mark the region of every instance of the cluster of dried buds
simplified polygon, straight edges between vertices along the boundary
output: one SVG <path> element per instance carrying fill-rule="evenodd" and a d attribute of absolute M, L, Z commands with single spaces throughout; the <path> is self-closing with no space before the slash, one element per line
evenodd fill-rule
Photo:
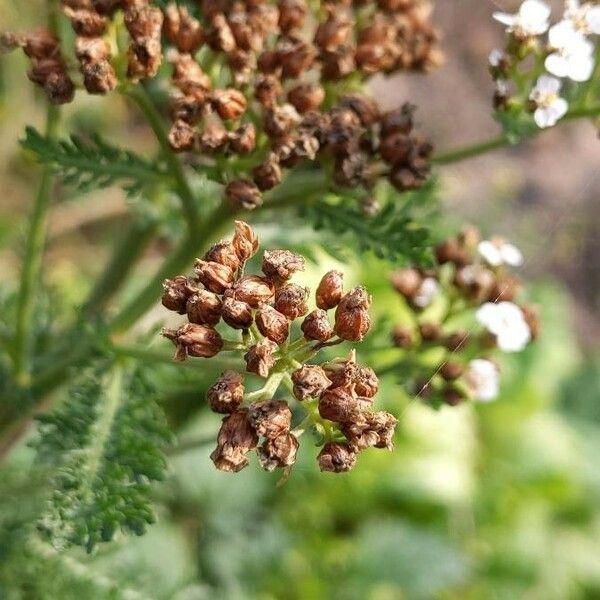
<path fill-rule="evenodd" d="M 378 388 L 378 380 L 373 370 L 357 364 L 353 353 L 346 359 L 317 364 L 308 364 L 323 348 L 347 341 L 360 342 L 370 329 L 369 308 L 372 300 L 364 288 L 357 287 L 344 294 L 342 273 L 333 270 L 323 277 L 316 291 L 316 309 L 309 313 L 309 289 L 289 281 L 294 274 L 304 269 L 304 258 L 285 250 L 264 251 L 261 275 L 243 274 L 246 262 L 259 251 L 258 240 L 249 225 L 238 220 L 233 238 L 216 244 L 195 265 L 195 278 L 181 276 L 165 281 L 162 302 L 166 308 L 187 316 L 188 322 L 178 329 L 165 329 L 162 334 L 175 343 L 177 360 L 193 357 L 211 358 L 223 350 L 242 353 L 246 371 L 266 380 L 261 389 L 246 393 L 244 375 L 233 371 L 224 372 L 208 392 L 208 401 L 213 411 L 226 415 L 218 437 L 218 446 L 211 456 L 217 468 L 235 473 L 248 465 L 248 454 L 263 440 L 257 451 L 260 464 L 269 471 L 279 468 L 289 469 L 295 463 L 299 437 L 306 428 L 315 429 L 324 445 L 317 459 L 323 471 L 344 472 L 354 467 L 357 452 L 370 447 L 391 448 L 396 419 L 387 413 L 369 411 Z M 298 402 L 295 408 L 305 416 L 301 424 L 292 430 L 293 413 L 287 401 L 274 398 L 283 383 Z M 301 335 L 295 340 L 290 339 L 292 323 L 300 320 Z M 227 340 L 222 336 L 228 328 L 238 332 L 235 340 Z M 333 324 L 328 317 L 328 311 L 335 309 Z"/>
<path fill-rule="evenodd" d="M 523 264 L 523 256 L 515 246 L 500 238 L 482 241 L 477 230 L 469 227 L 456 237 L 446 240 L 436 248 L 437 267 L 431 269 L 407 268 L 392 274 L 392 284 L 405 303 L 405 316 L 403 323 L 395 327 L 393 334 L 393 345 L 404 350 L 406 364 L 411 367 L 413 391 L 435 405 L 446 404 L 455 405 L 466 399 L 490 401 L 496 398 L 499 392 L 499 367 L 490 357 L 495 348 L 508 353 L 522 350 L 539 335 L 539 319 L 535 307 L 517 302 L 522 290 L 522 283 L 509 269 Z"/>

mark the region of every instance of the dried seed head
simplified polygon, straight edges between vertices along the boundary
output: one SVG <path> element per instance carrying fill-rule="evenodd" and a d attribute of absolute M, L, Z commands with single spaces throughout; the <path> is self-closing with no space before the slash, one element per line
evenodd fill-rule
<path fill-rule="evenodd" d="M 358 117 L 363 126 L 369 126 L 377 122 L 380 117 L 379 109 L 375 100 L 363 94 L 356 93 L 343 95 L 339 102 L 339 106 L 351 109 Z"/>
<path fill-rule="evenodd" d="M 251 325 L 253 321 L 253 315 L 251 307 L 247 303 L 235 300 L 229 297 L 223 299 L 222 312 L 222 317 L 226 324 L 235 329 L 248 329 Z"/>
<path fill-rule="evenodd" d="M 364 420 L 363 413 L 366 408 L 368 408 L 369 403 L 358 398 L 354 392 L 354 386 L 345 386 L 326 389 L 320 397 L 318 407 L 320 416 L 325 419 L 338 423 L 359 423 Z"/>
<path fill-rule="evenodd" d="M 461 363 L 453 361 L 448 361 L 441 366 L 439 371 L 442 377 L 447 381 L 453 381 L 457 379 L 464 373 L 465 369 L 464 365 Z"/>
<path fill-rule="evenodd" d="M 351 424 L 342 426 L 342 431 L 348 440 L 350 445 L 354 451 L 358 452 L 371 447 L 380 448 L 386 448 L 391 451 L 394 448 L 393 441 L 397 420 L 393 415 L 383 411 L 374 413 L 366 413 L 364 422 L 360 424 Z"/>
<path fill-rule="evenodd" d="M 454 278 L 454 282 L 458 289 L 463 292 L 468 299 L 477 302 L 482 302 L 491 295 L 491 292 L 496 283 L 496 277 L 493 272 L 481 265 L 473 264 L 458 269 L 455 273 Z"/>
<path fill-rule="evenodd" d="M 235 278 L 235 272 L 229 267 L 216 262 L 210 262 L 198 259 L 196 261 L 194 269 L 198 279 L 207 289 L 217 294 L 222 294 L 231 286 Z"/>
<path fill-rule="evenodd" d="M 276 284 L 280 284 L 291 278 L 293 274 L 299 271 L 303 271 L 305 267 L 305 259 L 301 256 L 286 250 L 267 250 L 264 254 L 262 266 L 263 273 Z"/>
<path fill-rule="evenodd" d="M 256 81 L 254 89 L 254 98 L 265 107 L 273 107 L 282 93 L 282 88 L 280 79 L 275 75 L 266 73 L 259 75 Z"/>
<path fill-rule="evenodd" d="M 209 154 L 217 153 L 223 150 L 229 141 L 229 135 L 227 130 L 219 123 L 209 123 L 206 126 L 200 136 L 199 141 L 202 152 Z"/>
<path fill-rule="evenodd" d="M 231 241 L 221 241 L 211 247 L 205 255 L 203 260 L 210 262 L 215 262 L 228 267 L 235 272 L 240 268 L 241 264 L 235 248 Z"/>
<path fill-rule="evenodd" d="M 322 64 L 322 76 L 325 81 L 338 81 L 351 74 L 356 70 L 356 65 L 353 48 L 349 45 L 338 46 L 334 51 L 324 51 L 321 56 Z"/>
<path fill-rule="evenodd" d="M 217 440 L 217 447 L 210 456 L 217 469 L 227 472 L 238 472 L 248 465 L 247 453 L 257 446 L 258 438 L 248 420 L 248 414 L 246 410 L 240 410 L 224 418 Z"/>
<path fill-rule="evenodd" d="M 333 327 L 327 317 L 327 313 L 321 309 L 317 309 L 307 315 L 301 325 L 301 329 L 306 339 L 318 341 L 325 344 L 333 335 Z"/>
<path fill-rule="evenodd" d="M 252 346 L 244 356 L 246 364 L 247 371 L 258 375 L 264 378 L 268 377 L 269 373 L 275 362 L 274 353 L 278 348 L 276 344 L 267 338 Z"/>
<path fill-rule="evenodd" d="M 260 402 L 256 402 L 249 407 L 249 421 L 258 435 L 269 439 L 273 439 L 286 432 L 291 428 L 292 414 L 286 401 L 268 400 Z"/>
<path fill-rule="evenodd" d="M 348 472 L 355 466 L 356 460 L 356 455 L 349 445 L 336 442 L 328 442 L 322 448 L 317 458 L 320 470 L 323 472 L 332 472 L 337 473 Z"/>
<path fill-rule="evenodd" d="M 416 110 L 416 106 L 409 103 L 405 103 L 399 108 L 388 112 L 383 115 L 381 119 L 381 133 L 382 137 L 386 137 L 395 133 L 409 134 L 412 132 L 414 125 L 414 114 Z"/>
<path fill-rule="evenodd" d="M 490 291 L 487 299 L 491 302 L 513 302 L 520 293 L 523 287 L 521 280 L 517 277 L 512 275 L 503 273 L 498 275 Z"/>
<path fill-rule="evenodd" d="M 407 268 L 393 273 L 391 277 L 391 283 L 395 290 L 410 301 L 416 294 L 420 288 L 423 282 L 423 277 L 417 269 Z"/>
<path fill-rule="evenodd" d="M 275 294 L 274 307 L 292 321 L 299 317 L 306 315 L 308 312 L 308 305 L 307 303 L 309 292 L 308 288 L 291 283 L 289 283 L 278 289 Z"/>
<path fill-rule="evenodd" d="M 323 368 L 317 365 L 304 365 L 292 374 L 293 389 L 294 395 L 298 400 L 303 401 L 310 397 L 319 398 L 324 391 L 331 386 L 332 382 L 327 376 Z"/>
<path fill-rule="evenodd" d="M 274 291 L 273 284 L 266 278 L 254 275 L 249 275 L 243 277 L 236 281 L 227 293 L 227 296 L 246 303 L 253 308 L 258 308 L 265 304 L 269 303 L 273 299 Z"/>
<path fill-rule="evenodd" d="M 445 339 L 444 342 L 445 347 L 452 352 L 458 352 L 466 348 L 469 343 L 470 335 L 468 331 L 458 331 L 448 335 Z"/>
<path fill-rule="evenodd" d="M 216 111 L 223 120 L 235 120 L 240 118 L 244 113 L 247 106 L 247 102 L 243 93 L 233 88 L 228 89 L 220 89 L 213 92 L 211 99 L 211 103 Z"/>
<path fill-rule="evenodd" d="M 244 263 L 257 253 L 259 246 L 259 241 L 256 235 L 250 225 L 243 221 L 235 221 L 235 231 L 232 242 L 237 255 L 241 262 Z"/>
<path fill-rule="evenodd" d="M 280 30 L 284 33 L 288 33 L 294 29 L 301 29 L 304 23 L 307 10 L 306 4 L 304 0 L 280 0 L 278 4 L 279 10 L 279 17 L 278 22 Z"/>
<path fill-rule="evenodd" d="M 206 40 L 213 51 L 229 53 L 236 48 L 236 42 L 231 29 L 224 15 L 219 13 L 211 17 L 211 26 L 206 32 Z"/>
<path fill-rule="evenodd" d="M 288 44 L 278 52 L 278 61 L 282 71 L 282 77 L 287 78 L 298 78 L 306 71 L 312 67 L 316 53 L 314 48 L 310 45 L 298 40 Z"/>
<path fill-rule="evenodd" d="M 368 312 L 371 302 L 371 298 L 364 287 L 356 287 L 345 295 L 340 302 L 337 307 L 335 315 L 335 333 L 342 339 L 350 341 L 361 341 L 370 329 L 371 322 Z"/>
<path fill-rule="evenodd" d="M 193 127 L 186 121 L 179 119 L 174 122 L 169 132 L 168 139 L 170 147 L 176 152 L 188 151 L 193 149 L 195 140 L 195 133 Z"/>
<path fill-rule="evenodd" d="M 174 121 L 181 120 L 191 125 L 195 125 L 199 123 L 204 115 L 204 109 L 207 97 L 207 93 L 201 89 L 197 89 L 184 94 L 173 95 L 170 99 L 169 104 L 170 116 Z"/>
<path fill-rule="evenodd" d="M 340 271 L 332 270 L 324 275 L 316 291 L 316 301 L 317 305 L 320 309 L 327 310 L 331 309 L 337 306 L 342 298 L 343 294 L 343 275 Z"/>
<path fill-rule="evenodd" d="M 442 328 L 439 323 L 431 322 L 424 322 L 419 325 L 419 330 L 422 340 L 428 342 L 435 342 L 440 340 L 442 336 Z"/>
<path fill-rule="evenodd" d="M 445 403 L 451 406 L 456 406 L 460 404 L 466 400 L 466 395 L 460 390 L 456 388 L 452 387 L 446 387 L 442 393 L 442 397 Z"/>
<path fill-rule="evenodd" d="M 263 200 L 261 192 L 254 182 L 241 179 L 232 181 L 225 187 L 225 193 L 228 200 L 235 206 L 248 210 L 252 210 L 262 205 Z"/>
<path fill-rule="evenodd" d="M 294 434 L 285 432 L 273 439 L 266 439 L 257 451 L 259 463 L 266 471 L 271 472 L 278 468 L 291 467 L 296 461 L 297 452 L 299 447 L 298 441 Z"/>
<path fill-rule="evenodd" d="M 207 92 L 212 88 L 212 82 L 210 78 L 202 69 L 192 56 L 188 54 L 182 54 L 177 56 L 173 63 L 173 68 L 172 81 L 174 86 L 181 90 L 185 94 L 199 90 Z"/>
<path fill-rule="evenodd" d="M 101 36 L 105 33 L 107 25 L 107 19 L 94 10 L 87 8 L 76 8 L 68 6 L 63 6 L 63 12 L 69 19 L 76 35 L 88 37 L 97 37 Z"/>
<path fill-rule="evenodd" d="M 392 338 L 393 343 L 396 347 L 404 349 L 409 349 L 413 347 L 414 341 L 414 335 L 412 329 L 408 327 L 399 325 L 395 327 L 393 331 Z"/>
<path fill-rule="evenodd" d="M 229 138 L 230 148 L 234 153 L 241 154 L 247 154 L 253 151 L 256 145 L 256 131 L 254 126 L 251 122 L 247 124 L 243 125 L 234 132 Z"/>
<path fill-rule="evenodd" d="M 263 119 L 263 128 L 266 134 L 272 138 L 280 138 L 291 132 L 293 128 L 299 124 L 300 120 L 300 116 L 292 104 L 285 104 L 280 106 L 276 106 L 266 109 Z"/>
<path fill-rule="evenodd" d="M 200 22 L 189 14 L 187 8 L 173 4 L 169 4 L 164 11 L 165 18 L 164 27 L 165 36 L 170 43 L 177 47 L 180 52 L 185 53 L 195 54 L 204 42 L 204 34 Z"/>
<path fill-rule="evenodd" d="M 57 37 L 47 27 L 41 26 L 26 34 L 20 42 L 26 55 L 30 58 L 35 59 L 41 59 L 55 57 L 59 55 L 60 51 L 60 43 Z"/>
<path fill-rule="evenodd" d="M 359 366 L 356 372 L 353 382 L 355 385 L 355 391 L 361 398 L 371 398 L 375 396 L 379 388 L 379 381 L 375 372 L 369 367 L 363 367 Z"/>
<path fill-rule="evenodd" d="M 203 358 L 210 358 L 219 353 L 223 346 L 223 341 L 220 335 L 217 331 L 210 327 L 203 325 L 189 323 L 177 330 L 163 329 L 162 335 L 173 342 L 176 346 L 176 351 L 175 360 L 184 360 L 188 356 Z"/>
<path fill-rule="evenodd" d="M 187 300 L 186 309 L 188 320 L 192 323 L 214 326 L 218 323 L 221 317 L 222 307 L 222 301 L 219 296 L 207 290 L 199 290 Z"/>
<path fill-rule="evenodd" d="M 271 153 L 267 159 L 252 170 L 253 179 L 259 190 L 266 191 L 271 189 L 281 183 L 282 179 L 282 172 L 279 164 L 279 160 L 275 154 Z"/>
<path fill-rule="evenodd" d="M 198 290 L 186 276 L 178 276 L 172 279 L 166 279 L 163 283 L 163 290 L 162 303 L 164 307 L 170 310 L 178 312 L 180 314 L 185 314 L 188 299 Z"/>
<path fill-rule="evenodd" d="M 279 312 L 273 307 L 266 305 L 259 310 L 256 316 L 256 323 L 260 333 L 274 342 L 279 345 L 283 344 L 287 339 L 289 335 L 289 331 L 290 323 L 287 317 Z"/>
<path fill-rule="evenodd" d="M 326 20 L 319 25 L 316 31 L 314 39 L 315 44 L 321 51 L 334 51 L 339 47 L 346 43 L 352 30 L 352 22 L 344 16 L 332 10 L 330 10 Z"/>
<path fill-rule="evenodd" d="M 234 371 L 225 371 L 209 389 L 207 393 L 207 399 L 213 411 L 218 413 L 227 414 L 235 412 L 243 402 L 244 392 L 244 381 L 242 375 Z"/>
<path fill-rule="evenodd" d="M 460 267 L 467 265 L 472 261 L 469 253 L 463 244 L 456 238 L 451 238 L 438 245 L 435 249 L 436 258 L 439 264 L 452 263 Z"/>
<path fill-rule="evenodd" d="M 289 91 L 287 96 L 288 100 L 295 108 L 298 112 L 303 114 L 308 112 L 317 110 L 323 102 L 325 98 L 325 92 L 322 86 L 315 84 L 306 83 L 297 85 Z"/>

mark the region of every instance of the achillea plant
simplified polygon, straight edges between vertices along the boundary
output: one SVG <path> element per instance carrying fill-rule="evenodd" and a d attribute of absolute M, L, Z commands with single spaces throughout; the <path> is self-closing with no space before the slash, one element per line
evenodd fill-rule
<path fill-rule="evenodd" d="M 600 116 L 597 3 L 566 2 L 561 21 L 551 26 L 549 6 L 539 0 L 526 0 L 517 13 L 495 15 L 507 28 L 507 46 L 489 57 L 496 86 L 495 115 L 503 130 L 497 138 L 440 154 L 415 120 L 416 107 L 402 98 L 393 110 L 383 110 L 369 92 L 369 78 L 411 72 L 426 73 L 443 63 L 438 34 L 426 0 L 389 0 L 345 2 L 190 0 L 175 2 L 140 0 L 50 0 L 47 22 L 30 32 L 6 31 L 0 36 L 1 51 L 23 50 L 29 62 L 28 78 L 42 91 L 48 107 L 45 133 L 28 126 L 21 146 L 41 164 L 39 187 L 31 215 L 17 293 L 2 296 L 0 456 L 4 460 L 40 411 L 39 461 L 52 470 L 52 491 L 38 527 L 59 549 L 75 543 L 91 550 L 120 530 L 140 534 L 154 518 L 149 499 L 150 483 L 163 477 L 170 436 L 160 404 L 174 433 L 206 403 L 196 402 L 175 416 L 163 401 L 179 378 L 205 390 L 209 407 L 224 417 L 211 457 L 218 469 L 236 472 L 250 464 L 254 451 L 263 469 L 292 471 L 304 433 L 314 434 L 319 449 L 314 452 L 321 471 L 346 472 L 354 467 L 358 453 L 369 448 L 391 448 L 398 416 L 372 408 L 381 376 L 392 374 L 433 405 L 455 404 L 468 398 L 490 401 L 498 394 L 499 368 L 492 350 L 519 351 L 538 335 L 537 313 L 517 297 L 521 285 L 508 270 L 523 260 L 517 248 L 498 238 L 482 243 L 472 229 L 436 247 L 435 221 L 429 216 L 438 191 L 431 169 L 527 139 L 550 125 Z M 119 185 L 129 198 L 130 218 L 107 263 L 75 311 L 56 301 L 44 280 L 43 262 L 48 214 L 55 199 L 68 192 L 83 193 Z M 405 352 L 399 361 L 382 369 L 367 345 L 359 364 L 353 347 L 378 325 L 368 311 L 374 299 L 364 287 L 345 288 L 340 270 L 326 273 L 312 294 L 296 281 L 315 245 L 343 260 L 351 253 L 373 253 L 381 262 L 381 273 L 397 270 L 392 280 L 414 320 L 394 329 L 394 344 Z M 157 152 L 145 157 L 93 131 L 68 135 L 59 108 L 85 95 L 118 95 L 139 112 L 156 138 Z M 162 305 L 186 319 L 162 334 L 175 345 L 175 362 L 164 348 L 147 347 L 160 336 L 141 319 L 159 300 L 163 286 Z M 165 259 L 140 287 L 120 296 L 147 248 L 161 238 Z M 254 273 L 259 240 L 246 220 L 261 224 L 273 239 Z M 313 227 L 308 244 L 294 233 Z M 168 452 L 183 451 L 189 444 L 179 439 Z M 235 225 L 234 238 L 214 243 Z M 53 408 L 68 386 L 71 398 Z M 156 370 L 158 364 L 169 370 L 168 382 Z"/>

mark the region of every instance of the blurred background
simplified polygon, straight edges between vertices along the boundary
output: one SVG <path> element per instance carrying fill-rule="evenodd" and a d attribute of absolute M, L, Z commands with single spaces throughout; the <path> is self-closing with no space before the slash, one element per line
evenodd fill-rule
<path fill-rule="evenodd" d="M 379 396 L 382 409 L 405 403 L 395 453 L 366 452 L 351 475 L 320 476 L 314 464 L 315 449 L 305 444 L 297 467 L 285 485 L 253 466 L 234 477 L 214 470 L 206 446 L 171 457 L 168 481 L 156 488 L 159 522 L 141 539 L 122 539 L 90 557 L 76 551 L 59 558 L 43 548 L 15 557 L 11 538 L 41 500 L 41 487 L 27 475 L 32 453 L 25 445 L 17 449 L 0 472 L 0 599 L 147 598 L 180 600 L 309 599 L 378 600 L 415 599 L 600 599 L 600 325 L 600 146 L 593 126 L 571 122 L 520 146 L 439 169 L 443 227 L 452 232 L 467 223 L 477 224 L 486 235 L 498 233 L 517 243 L 527 257 L 522 274 L 542 312 L 543 336 L 537 344 L 503 362 L 503 391 L 496 403 L 433 410 L 407 399 L 400 386 L 387 378 Z M 372 82 L 389 109 L 407 100 L 417 104 L 419 122 L 441 151 L 495 136 L 499 132 L 489 110 L 492 87 L 486 68 L 489 50 L 501 43 L 501 28 L 490 19 L 493 10 L 514 8 L 518 3 L 483 0 L 437 1 L 434 18 L 442 32 L 446 64 L 430 76 L 403 76 Z M 42 127 L 44 109 L 25 76 L 26 62 L 21 56 L 0 57 L 0 276 L 3 287 L 16 280 L 22 239 L 37 170 L 20 151 L 17 143 L 27 123 Z M 110 190 L 58 202 L 52 210 L 45 278 L 64 302 L 76 306 L 93 275 L 100 270 L 128 209 L 122 193 Z M 105 102 L 85 96 L 68 109 L 65 127 L 70 131 L 100 130 L 104 136 L 142 150 L 153 147 L 150 133 L 117 97 Z M 393 319 L 395 299 L 384 277 L 387 267 L 374 259 L 351 263 L 352 279 L 366 282 L 379 308 Z M 23 29 L 35 24 L 43 3 L 0 0 L 0 28 Z M 191 436 L 215 430 L 219 419 L 202 412 L 186 423 L 183 432 Z M 138 285 L 163 253 L 160 246 L 150 249 L 136 273 Z M 165 316 L 159 311 L 149 315 L 141 330 Z M 269 240 L 269 228 L 258 229 Z M 164 378 L 174 372 L 165 366 Z"/>

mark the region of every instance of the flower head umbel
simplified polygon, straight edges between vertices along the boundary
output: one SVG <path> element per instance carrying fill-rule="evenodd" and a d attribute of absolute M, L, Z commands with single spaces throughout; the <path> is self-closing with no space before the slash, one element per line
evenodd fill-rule
<path fill-rule="evenodd" d="M 238 352 L 247 372 L 266 380 L 260 389 L 248 392 L 246 377 L 234 370 L 225 371 L 209 389 L 207 399 L 213 411 L 225 415 L 212 458 L 218 470 L 237 472 L 249 465 L 248 454 L 256 449 L 259 463 L 265 470 L 290 469 L 295 462 L 301 436 L 305 430 L 315 431 L 323 448 L 317 460 L 321 471 L 344 472 L 354 465 L 359 452 L 371 447 L 391 449 L 396 420 L 390 413 L 370 411 L 379 383 L 374 371 L 357 363 L 354 352 L 347 357 L 320 364 L 310 364 L 322 348 L 346 341 L 359 342 L 369 331 L 371 297 L 363 286 L 344 292 L 342 272 L 331 271 L 323 276 L 315 295 L 317 308 L 310 313 L 308 289 L 290 281 L 293 276 L 304 269 L 304 258 L 286 250 L 268 250 L 263 254 L 261 275 L 245 274 L 246 263 L 259 249 L 258 239 L 248 224 L 238 220 L 233 238 L 216 243 L 195 266 L 196 276 L 192 278 L 181 275 L 164 282 L 163 306 L 186 316 L 189 322 L 177 329 L 165 329 L 162 334 L 176 345 L 176 360 L 184 360 L 189 357 L 210 358 L 221 352 Z M 298 319 L 302 335 L 291 341 L 292 325 Z M 288 387 L 288 395 L 275 399 L 282 382 Z M 293 428 L 296 413 L 304 413 L 304 419 Z M 327 313 L 335 310 L 332 324 Z M 228 329 L 236 338 L 226 339 Z"/>
<path fill-rule="evenodd" d="M 577 30 L 586 35 L 595 34 L 600 36 L 600 6 L 591 2 L 586 2 L 582 4 L 579 0 L 566 0 L 566 6 L 564 18 L 570 21 Z"/>
<path fill-rule="evenodd" d="M 537 313 L 531 306 L 517 303 L 522 290 L 522 283 L 510 270 L 523 264 L 523 255 L 517 247 L 500 237 L 482 241 L 477 230 L 469 227 L 459 235 L 444 241 L 436 247 L 437 266 L 430 269 L 407 268 L 393 274 L 392 284 L 405 303 L 405 320 L 394 328 L 392 335 L 393 344 L 403 353 L 406 364 L 411 366 L 413 376 L 409 381 L 410 390 L 432 406 L 455 405 L 467 399 L 490 402 L 498 395 L 500 380 L 499 366 L 491 359 L 493 351 L 514 352 L 523 350 L 538 334 L 539 327 Z"/>
<path fill-rule="evenodd" d="M 555 77 L 543 75 L 538 78 L 537 82 L 530 95 L 530 99 L 535 106 L 534 115 L 534 119 L 539 128 L 553 127 L 567 112 L 569 103 L 558 95 L 561 88 L 561 81 Z"/>
<path fill-rule="evenodd" d="M 494 12 L 493 17 L 499 22 L 507 26 L 507 31 L 521 38 L 540 35 L 546 32 L 549 26 L 550 7 L 544 2 L 540 0 L 525 0 L 521 5 L 517 13 L 513 14 L 502 12 Z"/>
<path fill-rule="evenodd" d="M 594 45 L 578 30 L 574 26 L 572 22 L 564 20 L 549 29 L 549 44 L 552 50 L 545 60 L 545 67 L 551 74 L 561 78 L 565 77 L 578 82 L 587 81 L 591 76 L 594 66 Z"/>

